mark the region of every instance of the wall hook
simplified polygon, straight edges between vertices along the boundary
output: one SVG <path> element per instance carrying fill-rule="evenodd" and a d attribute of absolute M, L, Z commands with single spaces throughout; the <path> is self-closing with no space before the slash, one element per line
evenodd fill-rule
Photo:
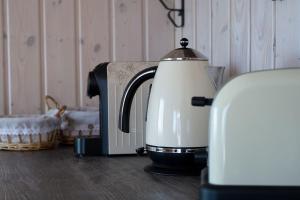
<path fill-rule="evenodd" d="M 184 22 L 185 17 L 184 8 L 184 2 L 185 4 L 184 0 L 181 0 L 181 9 L 179 9 L 169 8 L 164 1 L 165 0 L 159 0 L 160 2 L 163 6 L 163 7 L 169 11 L 167 15 L 169 19 L 176 28 L 179 28 L 184 26 L 185 20 Z M 178 12 L 178 16 L 182 17 L 181 18 L 181 24 L 178 25 L 172 17 L 171 14 L 173 12 Z"/>

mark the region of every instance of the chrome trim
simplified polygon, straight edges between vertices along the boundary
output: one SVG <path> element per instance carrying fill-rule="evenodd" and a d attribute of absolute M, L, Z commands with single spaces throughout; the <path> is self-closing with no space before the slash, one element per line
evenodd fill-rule
<path fill-rule="evenodd" d="M 165 147 L 161 147 L 146 145 L 146 150 L 148 151 L 164 153 L 195 153 L 197 151 L 206 150 L 206 147 L 202 147 L 188 148 L 181 148 Z"/>
<path fill-rule="evenodd" d="M 159 61 L 187 61 L 191 60 L 200 61 L 208 61 L 208 59 L 206 58 L 192 58 L 186 57 L 188 58 L 164 58 Z"/>
<path fill-rule="evenodd" d="M 177 60 L 175 61 L 182 60 L 208 60 L 208 58 L 204 55 L 196 50 L 191 48 L 181 47 L 183 48 L 178 48 L 170 52 L 164 56 L 160 59 L 161 61 L 166 60 Z"/>

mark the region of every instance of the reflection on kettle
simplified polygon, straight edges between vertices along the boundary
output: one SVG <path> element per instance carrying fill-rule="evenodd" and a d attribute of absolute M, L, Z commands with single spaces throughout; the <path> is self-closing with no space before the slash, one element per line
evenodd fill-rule
<path fill-rule="evenodd" d="M 187 48 L 188 40 L 184 38 L 181 41 L 182 48 L 175 49 L 161 59 L 159 65 L 148 68 L 135 75 L 125 89 L 121 102 L 119 116 L 119 128 L 124 132 L 128 133 L 129 129 L 130 109 L 133 97 L 138 87 L 144 82 L 149 79 L 154 78 L 148 104 L 146 131 L 146 149 L 153 162 L 153 164 L 145 168 L 147 171 L 166 174 L 185 174 L 192 175 L 199 174 L 201 169 L 206 165 L 206 150 L 208 142 L 208 123 L 209 109 L 208 104 L 201 107 L 195 107 L 191 105 L 191 99 L 195 96 L 204 97 L 208 99 L 212 99 L 222 82 L 224 67 L 208 67 L 208 59 L 200 53 L 193 49 Z M 201 158 L 199 163 L 194 157 Z"/>

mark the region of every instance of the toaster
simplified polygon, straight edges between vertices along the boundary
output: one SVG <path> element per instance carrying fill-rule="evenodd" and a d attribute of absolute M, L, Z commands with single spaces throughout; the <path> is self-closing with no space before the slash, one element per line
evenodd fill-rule
<path fill-rule="evenodd" d="M 90 98 L 95 97 L 99 97 L 100 131 L 99 147 L 100 155 L 117 155 L 136 154 L 136 149 L 145 146 L 145 120 L 149 90 L 152 81 L 150 80 L 143 84 L 143 85 L 137 92 L 134 98 L 132 107 L 130 112 L 132 113 L 131 118 L 130 131 L 129 129 L 130 134 L 121 132 L 117 125 L 119 113 L 118 114 L 120 104 L 124 89 L 128 83 L 139 71 L 157 64 L 157 62 L 115 62 L 111 63 L 101 63 L 94 68 L 88 75 L 87 94 Z M 85 138 L 79 141 L 86 143 Z"/>
<path fill-rule="evenodd" d="M 208 170 L 207 182 L 202 185 L 200 191 L 200 199 L 204 200 L 237 199 L 300 199 L 300 69 L 292 68 L 287 69 L 269 70 L 249 73 L 239 76 L 229 82 L 220 90 L 215 99 L 211 108 L 209 127 Z"/>

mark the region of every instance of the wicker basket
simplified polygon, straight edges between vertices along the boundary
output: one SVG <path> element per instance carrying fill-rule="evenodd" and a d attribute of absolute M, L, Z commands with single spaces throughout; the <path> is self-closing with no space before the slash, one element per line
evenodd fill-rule
<path fill-rule="evenodd" d="M 63 106 L 58 109 L 54 109 L 53 111 L 43 115 L 20 115 L 0 116 L 0 150 L 21 151 L 31 151 L 36 150 L 49 149 L 54 147 L 56 143 L 56 139 L 60 123 L 60 117 L 64 112 L 67 107 Z M 46 104 L 48 104 L 47 101 L 48 98 L 46 96 Z"/>
<path fill-rule="evenodd" d="M 57 132 L 59 125 L 59 121 L 56 116 L 42 115 L 24 115 L 22 116 L 6 116 L 0 117 L 0 149 L 3 150 L 28 151 L 46 149 L 54 148 L 56 139 Z"/>
<path fill-rule="evenodd" d="M 55 145 L 57 130 L 54 130 L 54 131 L 46 133 L 47 134 L 36 134 L 24 135 L 20 134 L 16 135 L 8 135 L 10 134 L 0 136 L 0 148 L 1 150 L 20 151 L 29 151 L 46 149 L 50 149 L 54 147 Z"/>
<path fill-rule="evenodd" d="M 75 137 L 80 136 L 88 136 L 99 135 L 100 130 L 99 129 L 99 112 L 97 108 L 85 107 L 82 107 L 78 108 L 67 108 L 63 114 L 61 116 L 61 124 L 60 128 L 59 141 L 63 144 L 70 145 L 74 144 L 74 141 Z M 49 96 L 47 98 L 47 105 L 49 110 L 52 110 L 54 108 L 59 109 L 63 109 L 63 108 L 53 97 Z"/>

